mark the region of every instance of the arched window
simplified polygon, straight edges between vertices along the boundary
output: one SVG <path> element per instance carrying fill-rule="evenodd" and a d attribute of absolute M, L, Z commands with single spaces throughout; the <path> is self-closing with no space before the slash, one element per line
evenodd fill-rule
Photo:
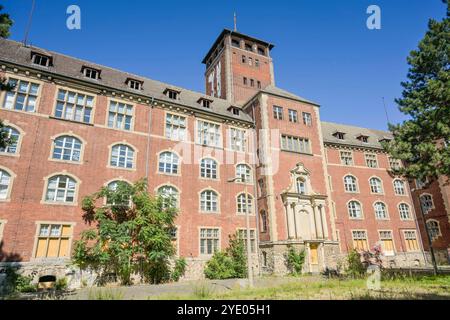
<path fill-rule="evenodd" d="M 0 170 L 0 200 L 6 200 L 8 197 L 8 193 L 10 186 L 11 181 L 11 177 L 10 174 L 3 170 Z"/>
<path fill-rule="evenodd" d="M 438 221 L 434 220 L 428 220 L 427 223 L 427 227 L 429 231 L 432 241 L 435 241 L 441 234 L 439 223 Z"/>
<path fill-rule="evenodd" d="M 266 231 L 267 233 L 267 215 L 266 211 L 262 210 L 264 211 L 261 211 L 261 232 L 265 233 Z"/>
<path fill-rule="evenodd" d="M 400 180 L 396 179 L 393 183 L 394 183 L 394 190 L 396 195 L 404 195 L 406 194 L 404 182 Z"/>
<path fill-rule="evenodd" d="M 80 162 L 81 156 L 82 142 L 78 139 L 74 137 L 70 136 L 62 136 L 55 139 L 53 143 L 53 152 L 52 157 L 53 159 L 71 161 L 76 162 Z"/>
<path fill-rule="evenodd" d="M 213 179 L 217 179 L 217 163 L 215 160 L 208 158 L 201 160 L 200 168 L 201 176 L 202 178 Z"/>
<path fill-rule="evenodd" d="M 4 153 L 15 154 L 17 153 L 18 142 L 20 137 L 20 133 L 18 131 L 11 127 L 8 126 L 3 128 L 0 132 L 0 133 L 3 137 L 8 143 L 6 147 L 0 147 L 0 153 Z"/>
<path fill-rule="evenodd" d="M 411 218 L 410 208 L 408 204 L 404 203 L 400 203 L 398 208 L 399 208 L 400 219 L 401 218 L 403 220 L 410 220 Z"/>
<path fill-rule="evenodd" d="M 251 195 L 247 194 L 239 194 L 237 198 L 237 212 L 240 214 L 244 214 L 248 213 L 250 214 L 252 213 L 253 205 L 253 198 Z"/>
<path fill-rule="evenodd" d="M 425 194 L 420 196 L 420 200 L 423 210 L 424 214 L 428 214 L 430 210 L 432 210 L 434 206 L 432 197 L 430 196 L 432 195 Z"/>
<path fill-rule="evenodd" d="M 132 169 L 134 166 L 134 149 L 127 145 L 121 144 L 117 144 L 112 147 L 110 165 L 114 167 Z"/>
<path fill-rule="evenodd" d="M 357 182 L 356 178 L 350 175 L 344 177 L 344 181 L 345 191 L 348 192 L 357 192 L 358 188 L 357 186 Z"/>
<path fill-rule="evenodd" d="M 298 193 L 303 195 L 306 194 L 306 184 L 304 180 L 300 178 L 297 178 L 296 181 L 296 188 Z"/>
<path fill-rule="evenodd" d="M 159 171 L 160 173 L 169 174 L 178 174 L 179 168 L 179 160 L 178 156 L 174 153 L 170 152 L 164 152 L 159 155 Z"/>
<path fill-rule="evenodd" d="M 179 193 L 177 189 L 175 187 L 171 186 L 163 186 L 158 189 L 158 195 L 163 199 L 163 203 L 164 207 L 171 206 L 178 208 L 179 206 Z"/>
<path fill-rule="evenodd" d="M 374 204 L 374 208 L 376 219 L 386 219 L 388 218 L 387 209 L 385 204 L 381 202 L 377 202 Z"/>
<path fill-rule="evenodd" d="M 240 179 L 240 181 L 238 182 L 248 183 L 252 182 L 251 172 L 251 168 L 247 165 L 245 164 L 241 164 L 236 167 L 236 177 Z"/>
<path fill-rule="evenodd" d="M 214 191 L 210 190 L 206 190 L 201 193 L 200 198 L 200 203 L 201 211 L 204 212 L 209 212 L 213 213 L 218 212 L 218 194 Z"/>
<path fill-rule="evenodd" d="M 350 201 L 348 204 L 348 211 L 350 218 L 358 219 L 362 218 L 362 212 L 360 203 L 356 201 Z"/>
<path fill-rule="evenodd" d="M 66 203 L 72 203 L 75 201 L 76 181 L 70 177 L 62 175 L 51 177 L 48 181 L 45 200 L 49 202 Z"/>
<path fill-rule="evenodd" d="M 379 194 L 383 193 L 382 184 L 381 180 L 377 178 L 371 178 L 370 180 L 370 184 L 371 192 L 374 193 Z"/>
<path fill-rule="evenodd" d="M 115 195 L 111 198 L 109 197 L 108 196 L 106 200 L 108 205 L 118 206 L 122 205 L 123 206 L 129 206 L 131 205 L 131 201 L 130 197 L 126 196 L 125 198 L 120 198 L 118 194 L 113 194 Z M 107 188 L 112 192 L 118 191 L 119 186 L 123 191 L 127 190 L 124 188 L 129 188 L 130 184 L 124 181 L 118 180 L 110 182 L 107 186 Z"/>

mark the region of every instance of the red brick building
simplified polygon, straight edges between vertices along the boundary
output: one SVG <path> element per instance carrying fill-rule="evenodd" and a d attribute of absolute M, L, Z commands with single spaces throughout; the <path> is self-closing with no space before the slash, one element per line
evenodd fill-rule
<path fill-rule="evenodd" d="M 189 259 L 188 278 L 201 277 L 203 265 L 215 251 L 226 248 L 228 236 L 245 227 L 247 209 L 251 216 L 251 239 L 255 271 L 286 273 L 284 254 L 290 244 L 307 251 L 306 272 L 316 272 L 335 264 L 350 247 L 368 248 L 381 241 L 389 259 L 398 265 L 408 265 L 424 259 L 408 185 L 402 182 L 402 187 L 388 174 L 389 158 L 382 151 L 379 140 L 389 138 L 388 133 L 321 122 L 318 104 L 276 87 L 270 43 L 224 29 L 204 59 L 206 95 L 35 47 L 26 47 L 14 41 L 0 40 L 0 75 L 16 85 L 12 92 L 2 92 L 0 96 L 0 117 L 7 127 L 8 134 L 17 138 L 15 144 L 0 152 L 0 232 L 2 261 L 21 261 L 23 267 L 41 274 L 50 272 L 65 273 L 73 242 L 86 227 L 80 205 L 83 198 L 105 185 L 113 188 L 117 181 L 133 182 L 147 177 L 150 192 L 176 195 L 180 211 L 175 238 L 179 255 Z M 349 174 L 356 179 L 356 191 L 345 191 Z M 343 152 L 351 153 L 352 160 L 343 160 Z M 380 180 L 381 186 L 371 178 Z"/>

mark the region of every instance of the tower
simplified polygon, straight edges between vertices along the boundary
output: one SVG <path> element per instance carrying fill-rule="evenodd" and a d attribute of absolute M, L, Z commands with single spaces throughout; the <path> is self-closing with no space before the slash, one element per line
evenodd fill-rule
<path fill-rule="evenodd" d="M 206 65 L 205 79 L 206 87 L 206 94 L 228 100 L 233 104 L 242 105 L 245 103 L 261 89 L 263 89 L 269 85 L 274 85 L 274 75 L 272 58 L 270 56 L 270 51 L 275 46 L 269 43 L 228 29 L 224 29 L 212 46 L 206 55 L 202 62 Z"/>

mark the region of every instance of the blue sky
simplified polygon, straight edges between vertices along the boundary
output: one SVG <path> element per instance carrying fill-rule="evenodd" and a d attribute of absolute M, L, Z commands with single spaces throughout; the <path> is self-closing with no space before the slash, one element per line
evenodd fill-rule
<path fill-rule="evenodd" d="M 426 31 L 428 18 L 443 19 L 445 12 L 445 7 L 440 0 L 321 0 L 280 0 L 276 1 L 232 0 L 127 1 L 85 0 L 36 0 L 37 4 L 29 37 L 31 44 L 194 90 L 204 92 L 204 66 L 200 63 L 210 46 L 224 27 L 233 28 L 233 11 L 238 13 L 238 31 L 276 44 L 271 54 L 274 60 L 276 83 L 280 87 L 322 104 L 321 115 L 323 120 L 382 129 L 387 127 L 382 101 L 384 95 L 391 122 L 403 121 L 404 117 L 397 109 L 394 99 L 401 96 L 400 82 L 405 80 L 407 72 L 406 56 L 415 48 Z M 32 0 L 1 1 L 15 22 L 11 39 L 22 41 Z M 382 30 L 368 30 L 366 26 L 366 8 L 372 4 L 380 5 L 382 15 Z M 82 15 L 81 30 L 70 30 L 66 28 L 66 8 L 73 3 L 80 6 Z"/>

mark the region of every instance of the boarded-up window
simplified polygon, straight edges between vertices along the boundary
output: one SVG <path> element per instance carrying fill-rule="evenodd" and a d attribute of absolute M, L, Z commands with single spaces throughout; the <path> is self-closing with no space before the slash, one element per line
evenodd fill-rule
<path fill-rule="evenodd" d="M 364 250 L 364 251 L 368 250 L 367 233 L 366 231 L 354 231 L 352 232 L 353 242 L 353 247 L 357 250 Z"/>
<path fill-rule="evenodd" d="M 383 252 L 386 255 L 393 255 L 394 253 L 394 245 L 393 241 L 392 232 L 390 231 L 380 231 L 379 234 Z"/>
<path fill-rule="evenodd" d="M 419 251 L 419 245 L 417 239 L 417 235 L 415 230 L 407 230 L 409 231 L 404 231 L 404 233 L 406 248 L 407 251 Z"/>
<path fill-rule="evenodd" d="M 38 258 L 65 258 L 69 256 L 70 239 L 72 235 L 72 225 L 48 224 L 42 224 L 39 226 L 39 230 L 37 243 L 35 257 Z"/>

